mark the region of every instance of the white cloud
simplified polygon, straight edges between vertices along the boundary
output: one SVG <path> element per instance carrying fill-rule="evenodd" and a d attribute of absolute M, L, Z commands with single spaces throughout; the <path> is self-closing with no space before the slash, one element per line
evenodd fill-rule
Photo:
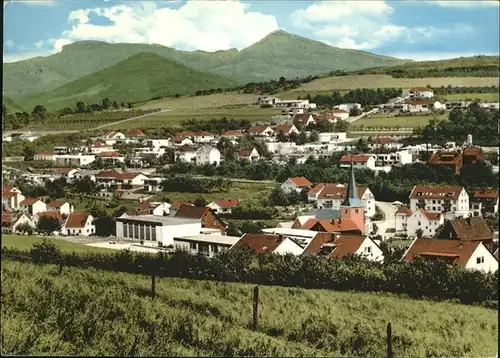
<path fill-rule="evenodd" d="M 419 52 L 415 53 L 407 52 L 398 52 L 396 53 L 390 53 L 385 55 L 405 59 L 409 59 L 417 61 L 428 61 L 439 60 L 452 59 L 462 57 L 469 57 L 482 55 L 487 56 L 498 56 L 498 53 L 490 52 Z"/>
<path fill-rule="evenodd" d="M 436 5 L 441 7 L 450 8 L 459 8 L 466 9 L 482 7 L 499 7 L 500 2 L 498 0 L 486 1 L 476 0 L 478 1 L 462 1 L 458 0 L 450 1 L 442 1 L 436 0 L 434 1 L 427 1 L 428 4 Z"/>
<path fill-rule="evenodd" d="M 13 40 L 9 39 L 4 42 L 4 46 L 7 48 L 14 48 L 16 44 L 15 43 Z"/>
<path fill-rule="evenodd" d="M 394 10 L 384 1 L 323 1 L 311 5 L 303 9 L 296 10 L 291 16 L 292 23 L 296 28 L 309 31 L 314 38 L 331 45 L 343 48 L 370 50 L 377 48 L 387 43 L 398 41 L 399 42 L 413 43 L 429 41 L 438 38 L 459 34 L 463 36 L 474 32 L 473 28 L 467 25 L 454 28 L 417 27 L 413 28 L 394 24 L 390 18 Z M 461 31 L 456 32 L 457 28 Z"/>
<path fill-rule="evenodd" d="M 92 40 L 116 43 L 122 42 L 133 43 L 153 43 L 185 50 L 198 50 L 213 51 L 234 48 L 242 49 L 258 41 L 271 32 L 279 29 L 275 16 L 256 12 L 250 12 L 247 5 L 236 1 L 188 1 L 178 9 L 158 8 L 155 3 L 147 2 L 129 4 L 125 3 L 108 8 L 79 9 L 71 12 L 68 17 L 68 23 L 72 25 L 71 29 L 63 32 L 59 38 L 50 40 L 53 45 L 55 51 L 59 51 L 63 44 L 84 40 Z M 89 19 L 90 14 L 103 17 L 110 21 L 111 25 L 94 25 Z"/>

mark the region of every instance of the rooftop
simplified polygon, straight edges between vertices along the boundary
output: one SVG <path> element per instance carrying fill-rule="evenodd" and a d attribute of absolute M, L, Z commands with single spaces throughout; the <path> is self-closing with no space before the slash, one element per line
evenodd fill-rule
<path fill-rule="evenodd" d="M 203 234 L 199 235 L 189 236 L 184 236 L 174 237 L 174 240 L 178 239 L 188 241 L 204 242 L 211 243 L 230 245 L 234 245 L 241 237 L 223 235 Z"/>
<path fill-rule="evenodd" d="M 191 224 L 200 223 L 200 219 L 185 218 L 165 216 L 144 215 L 130 216 L 125 214 L 117 218 L 117 221 L 139 221 L 155 223 L 159 223 L 163 226 L 170 226 Z"/>

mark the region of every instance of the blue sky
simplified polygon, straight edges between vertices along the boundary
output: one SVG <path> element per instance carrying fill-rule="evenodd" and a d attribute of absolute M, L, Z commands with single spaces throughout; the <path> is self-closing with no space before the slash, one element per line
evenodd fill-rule
<path fill-rule="evenodd" d="M 233 48 L 242 49 L 256 42 L 271 32 L 279 29 L 339 47 L 357 49 L 393 56 L 418 60 L 439 59 L 478 55 L 499 55 L 499 1 L 373 1 L 288 1 L 284 0 L 266 1 L 144 1 L 140 2 L 124 1 L 73 0 L 69 1 L 19 1 L 13 0 L 4 6 L 4 63 L 36 56 L 44 56 L 59 52 L 64 45 L 83 40 L 93 40 L 117 43 L 154 43 L 179 49 L 212 51 Z"/>

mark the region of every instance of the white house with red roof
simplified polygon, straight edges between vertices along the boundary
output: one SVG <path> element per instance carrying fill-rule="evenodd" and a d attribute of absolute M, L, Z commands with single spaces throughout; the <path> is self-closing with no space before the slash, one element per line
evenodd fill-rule
<path fill-rule="evenodd" d="M 113 151 L 113 146 L 105 143 L 105 142 L 99 140 L 97 141 L 96 141 L 89 146 L 89 149 L 90 153 L 95 154 L 105 152 L 109 152 Z"/>
<path fill-rule="evenodd" d="M 273 129 L 275 134 L 281 133 L 285 135 L 289 135 L 293 133 L 298 134 L 301 132 L 292 124 L 280 124 L 282 125 L 277 125 L 271 128 Z"/>
<path fill-rule="evenodd" d="M 183 145 L 185 146 L 180 147 L 174 151 L 174 157 L 176 162 L 182 162 L 191 163 L 196 162 L 196 158 L 197 148 L 192 146 L 187 145 Z"/>
<path fill-rule="evenodd" d="M 311 113 L 304 113 L 300 114 L 296 114 L 293 118 L 293 120 L 292 120 L 294 125 L 301 125 L 306 126 L 310 124 L 316 124 L 316 121 Z"/>
<path fill-rule="evenodd" d="M 182 131 L 176 134 L 178 136 L 186 138 L 190 138 L 194 143 L 198 143 L 203 144 L 210 143 L 215 141 L 215 134 L 205 131 Z"/>
<path fill-rule="evenodd" d="M 74 206 L 68 202 L 63 200 L 55 200 L 57 201 L 52 201 L 47 204 L 47 211 L 50 212 L 58 212 L 62 215 L 67 215 L 72 212 L 74 211 Z"/>
<path fill-rule="evenodd" d="M 12 185 L 9 185 L 2 187 L 2 210 L 13 211 L 19 209 L 20 203 L 26 198 L 22 194 L 20 190 Z"/>
<path fill-rule="evenodd" d="M 473 199 L 471 199 L 471 209 L 474 216 L 480 216 L 493 215 L 498 214 L 499 208 L 499 188 L 481 188 L 475 191 Z"/>
<path fill-rule="evenodd" d="M 53 172 L 53 177 L 57 179 L 59 178 L 63 178 L 70 182 L 75 178 L 75 175 L 81 170 L 74 168 L 55 168 Z"/>
<path fill-rule="evenodd" d="M 119 165 L 125 162 L 125 157 L 118 152 L 116 151 L 111 151 L 107 152 L 101 152 L 96 154 L 96 158 L 99 158 L 105 163 L 113 165 Z"/>
<path fill-rule="evenodd" d="M 234 141 L 244 137 L 244 132 L 241 130 L 226 130 L 221 136 L 221 138 L 226 138 L 232 141 Z"/>
<path fill-rule="evenodd" d="M 468 216 L 470 212 L 469 201 L 469 196 L 467 192 L 463 187 L 454 185 L 437 185 L 433 186 L 425 185 L 415 185 L 412 190 L 409 197 L 410 201 L 410 208 L 414 213 L 419 208 L 424 208 L 427 212 L 434 213 L 444 213 L 446 219 L 453 219 L 457 217 L 463 217 Z"/>
<path fill-rule="evenodd" d="M 410 208 L 406 207 L 408 206 L 400 205 L 395 213 L 395 229 L 397 233 L 401 233 L 406 234 L 407 232 L 408 218 L 413 214 Z"/>
<path fill-rule="evenodd" d="M 247 133 L 253 136 L 268 137 L 272 137 L 270 136 L 274 135 L 274 131 L 270 126 L 260 125 L 259 126 L 255 126 L 248 129 Z"/>
<path fill-rule="evenodd" d="M 222 200 L 217 200 L 213 201 L 207 205 L 206 206 L 213 210 L 216 214 L 231 214 L 233 209 L 240 205 L 241 201 L 238 199 L 220 199 Z"/>
<path fill-rule="evenodd" d="M 312 184 L 307 178 L 303 177 L 290 177 L 292 178 L 288 178 L 285 182 L 281 184 L 281 189 L 286 193 L 290 193 L 294 191 L 298 193 L 299 193 L 304 189 L 309 189 L 313 185 Z"/>
<path fill-rule="evenodd" d="M 252 162 L 260 160 L 260 155 L 256 149 L 255 147 L 250 150 L 251 149 L 241 149 L 237 151 L 235 157 L 239 160 L 247 160 L 250 162 Z"/>
<path fill-rule="evenodd" d="M 115 170 L 106 170 L 100 172 L 96 174 L 95 178 L 97 183 L 107 187 L 120 189 L 124 189 L 124 187 L 137 188 L 143 187 L 145 181 L 149 177 L 140 172 L 119 172 Z"/>
<path fill-rule="evenodd" d="M 194 144 L 193 140 L 192 140 L 189 138 L 177 135 L 171 138 L 171 141 L 174 146 L 191 146 Z"/>
<path fill-rule="evenodd" d="M 125 140 L 126 138 L 125 134 L 122 133 L 118 131 L 106 131 L 101 138 L 105 140 L 105 141 L 112 140 L 116 141 L 117 140 Z"/>
<path fill-rule="evenodd" d="M 145 137 L 146 136 L 144 132 L 140 129 L 133 129 L 128 131 L 127 130 L 126 136 L 136 139 L 141 139 Z"/>
<path fill-rule="evenodd" d="M 398 150 L 403 147 L 403 144 L 399 142 L 395 139 L 390 137 L 375 137 L 368 141 L 367 145 L 370 150 L 374 150 L 382 148 L 385 148 L 391 150 Z"/>
<path fill-rule="evenodd" d="M 376 161 L 375 156 L 366 154 L 357 154 L 353 155 L 343 155 L 340 160 L 340 167 L 348 167 L 352 166 L 357 169 L 366 169 L 375 170 L 376 166 Z"/>
<path fill-rule="evenodd" d="M 17 213 L 2 211 L 2 232 L 14 233 L 18 232 L 18 227 L 23 224 L 27 224 L 33 227 L 35 226 L 33 222 L 27 214 L 18 212 Z"/>
<path fill-rule="evenodd" d="M 19 210 L 24 213 L 28 214 L 30 216 L 36 215 L 38 213 L 42 212 L 47 211 L 47 205 L 42 201 L 37 198 L 25 198 L 24 200 L 20 202 Z"/>
<path fill-rule="evenodd" d="M 80 212 L 76 212 L 70 213 L 62 226 L 61 231 L 62 235 L 87 236 L 95 235 L 95 226 L 93 223 L 93 218 L 91 214 L 87 212 Z"/>
<path fill-rule="evenodd" d="M 347 194 L 347 188 L 345 185 L 338 183 L 320 183 L 311 189 L 308 194 L 309 201 L 316 203 L 316 208 L 321 209 L 339 210 L 342 203 L 344 201 Z M 357 192 L 359 199 L 363 202 L 366 216 L 371 217 L 376 213 L 375 199 L 373 194 L 368 187 L 361 187 L 357 186 Z"/>
<path fill-rule="evenodd" d="M 422 230 L 422 237 L 433 237 L 436 233 L 437 228 L 443 224 L 444 224 L 444 216 L 440 213 L 432 213 L 425 210 L 426 209 L 419 208 L 410 215 L 407 219 L 407 228 L 406 235 L 410 237 L 416 237 L 418 229 Z"/>
<path fill-rule="evenodd" d="M 57 156 L 57 154 L 53 152 L 40 152 L 42 153 L 35 154 L 33 158 L 34 160 L 41 161 L 41 160 L 46 161 L 55 161 Z"/>

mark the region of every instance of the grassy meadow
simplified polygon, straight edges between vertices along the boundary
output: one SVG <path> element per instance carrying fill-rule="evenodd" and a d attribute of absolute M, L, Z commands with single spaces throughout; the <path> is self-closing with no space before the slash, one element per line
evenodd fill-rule
<path fill-rule="evenodd" d="M 392 116 L 376 115 L 374 116 L 366 117 L 358 120 L 352 123 L 351 127 L 359 129 L 361 127 L 359 126 L 370 127 L 393 128 L 397 127 L 404 128 L 410 128 L 423 127 L 427 125 L 435 116 L 397 116 L 399 117 Z M 444 115 L 436 116 L 437 120 L 446 120 L 448 115 Z"/>
<path fill-rule="evenodd" d="M 34 236 L 12 235 L 2 234 L 1 241 L 1 247 L 15 248 L 21 250 L 27 250 L 31 249 L 34 244 L 40 242 L 44 239 L 38 236 Z M 110 252 L 116 252 L 115 250 L 111 250 L 103 248 L 87 246 L 82 244 L 78 244 L 67 241 L 61 238 L 47 238 L 47 240 L 54 244 L 58 246 L 61 251 L 66 252 L 99 252 L 103 253 Z"/>
<path fill-rule="evenodd" d="M 440 101 L 444 102 L 449 101 L 457 101 L 474 100 L 478 99 L 482 102 L 499 102 L 500 93 L 456 93 L 454 94 L 446 94 L 440 95 Z"/>
<path fill-rule="evenodd" d="M 453 303 L 413 300 L 389 294 L 342 292 L 268 286 L 261 286 L 259 297 L 259 325 L 256 331 L 250 329 L 252 313 L 252 285 L 245 284 L 166 278 L 156 279 L 156 300 L 150 298 L 151 278 L 139 275 L 101 271 L 93 269 L 64 268 L 60 275 L 56 266 L 50 265 L 41 266 L 5 260 L 2 264 L 2 354 L 22 355 L 181 356 L 319 356 L 384 357 L 386 349 L 386 323 L 392 323 L 394 356 L 399 357 L 437 357 L 452 356 L 485 357 L 494 356 L 498 348 L 497 336 L 498 332 L 497 311 L 476 306 L 466 306 Z"/>

